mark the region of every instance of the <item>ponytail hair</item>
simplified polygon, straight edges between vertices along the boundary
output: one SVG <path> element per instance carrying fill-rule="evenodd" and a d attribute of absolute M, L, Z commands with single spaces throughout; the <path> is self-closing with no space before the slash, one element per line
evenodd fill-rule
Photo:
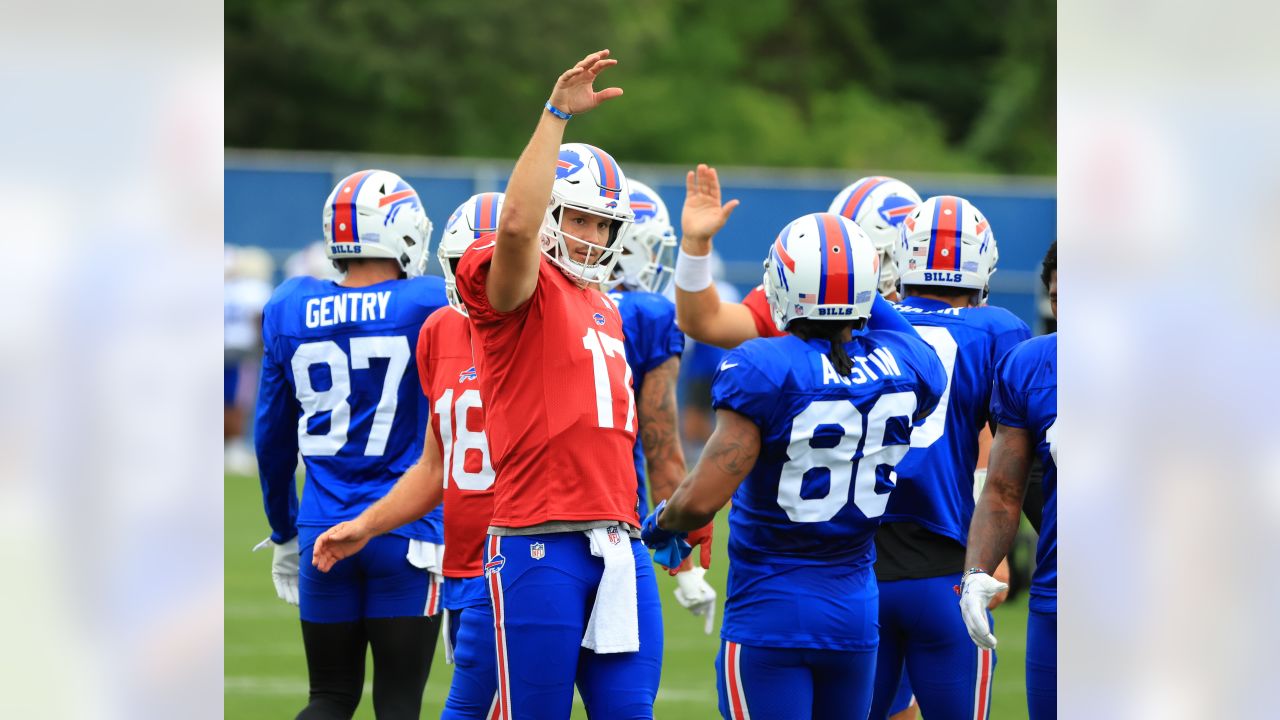
<path fill-rule="evenodd" d="M 828 340 L 830 347 L 828 357 L 839 376 L 849 377 L 853 368 L 853 362 L 846 352 L 842 338 L 845 331 L 852 329 L 863 329 L 866 319 L 838 321 L 828 320 L 798 319 L 790 323 L 787 330 L 803 340 L 816 339 Z"/>

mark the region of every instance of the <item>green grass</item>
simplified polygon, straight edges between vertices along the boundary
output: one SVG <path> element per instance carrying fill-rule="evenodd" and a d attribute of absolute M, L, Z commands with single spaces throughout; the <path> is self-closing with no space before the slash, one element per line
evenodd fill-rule
<path fill-rule="evenodd" d="M 250 553 L 250 548 L 268 534 L 257 479 L 227 474 L 225 485 L 225 662 L 224 716 L 241 720 L 292 718 L 306 704 L 307 676 L 296 610 L 277 599 L 270 578 L 270 553 Z M 659 569 L 659 587 L 664 604 L 665 652 L 662 680 L 654 715 L 665 720 L 713 718 L 717 715 L 714 664 L 719 636 L 703 636 L 702 621 L 679 607 L 672 596 L 675 582 Z M 995 610 L 1000 649 L 992 696 L 992 718 L 1003 720 L 1026 718 L 1023 680 L 1026 615 L 1026 596 Z M 444 662 L 442 647 L 439 643 L 424 698 L 422 718 L 437 718 L 441 712 L 453 669 Z M 723 598 L 727 531 L 717 532 L 715 561 L 707 577 Z M 365 696 L 355 717 L 373 719 L 368 681 Z M 573 718 L 586 718 L 581 706 L 576 706 Z M 728 525 L 717 521 L 718 530 Z"/>

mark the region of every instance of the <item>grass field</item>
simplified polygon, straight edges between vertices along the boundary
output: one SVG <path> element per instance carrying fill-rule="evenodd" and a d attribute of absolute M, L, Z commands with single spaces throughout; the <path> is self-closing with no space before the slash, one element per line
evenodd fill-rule
<path fill-rule="evenodd" d="M 296 609 L 277 599 L 270 578 L 270 553 L 250 553 L 250 549 L 269 533 L 262 509 L 257 479 L 227 474 L 225 481 L 225 605 L 224 716 L 241 720 L 293 718 L 307 700 L 307 676 Z M 658 572 L 666 635 L 662 682 L 654 714 L 661 720 L 701 720 L 717 717 L 714 663 L 718 639 L 702 635 L 702 621 L 679 607 L 672 596 L 674 581 L 663 572 Z M 1001 646 L 992 697 L 992 719 L 1001 720 L 1027 718 L 1023 687 L 1026 613 L 1026 596 L 995 611 Z M 442 646 L 438 646 L 424 700 L 422 718 L 437 718 L 441 711 L 453 668 L 444 663 Z M 726 533 L 727 524 L 717 521 L 716 557 L 707 578 L 723 596 Z M 368 681 L 365 696 L 355 718 L 374 718 Z M 586 718 L 580 704 L 573 718 Z"/>

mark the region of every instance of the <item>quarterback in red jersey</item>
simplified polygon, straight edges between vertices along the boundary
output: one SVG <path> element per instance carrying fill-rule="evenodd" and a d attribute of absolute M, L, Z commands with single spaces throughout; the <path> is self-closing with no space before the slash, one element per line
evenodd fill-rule
<path fill-rule="evenodd" d="M 609 279 L 620 253 L 619 232 L 633 220 L 626 177 L 609 153 L 586 144 L 561 144 L 567 119 L 623 94 L 619 88 L 593 89 L 598 74 L 615 63 L 606 49 L 588 56 L 559 77 L 532 137 L 512 172 L 494 240 L 473 245 L 457 265 L 457 290 L 471 321 L 473 351 L 496 477 L 485 569 L 493 610 L 502 717 L 563 718 L 571 714 L 575 681 L 590 717 L 652 718 L 662 659 L 661 609 L 652 564 L 639 538 L 634 452 L 636 412 L 619 311 L 595 285 Z"/>

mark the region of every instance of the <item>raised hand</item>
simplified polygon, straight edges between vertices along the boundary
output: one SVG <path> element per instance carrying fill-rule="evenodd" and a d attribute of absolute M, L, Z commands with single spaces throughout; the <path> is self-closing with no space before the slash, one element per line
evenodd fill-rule
<path fill-rule="evenodd" d="M 704 164 L 699 164 L 696 169 L 687 173 L 686 180 L 686 197 L 681 218 L 684 240 L 693 245 L 691 254 L 706 254 L 710 252 L 710 240 L 724 225 L 732 212 L 740 203 L 736 198 L 721 206 L 721 191 L 716 170 Z"/>
<path fill-rule="evenodd" d="M 616 60 L 608 58 L 610 51 L 606 49 L 589 55 L 561 75 L 552 91 L 549 101 L 557 109 L 570 114 L 577 114 L 589 111 L 605 101 L 623 95 L 623 89 L 616 87 L 611 87 L 598 91 L 594 90 L 593 85 L 597 77 L 604 69 L 616 64 Z"/>
<path fill-rule="evenodd" d="M 371 537 L 358 520 L 339 523 L 318 537 L 313 548 L 312 564 L 323 572 L 328 572 L 337 562 L 358 552 L 365 546 Z"/>

